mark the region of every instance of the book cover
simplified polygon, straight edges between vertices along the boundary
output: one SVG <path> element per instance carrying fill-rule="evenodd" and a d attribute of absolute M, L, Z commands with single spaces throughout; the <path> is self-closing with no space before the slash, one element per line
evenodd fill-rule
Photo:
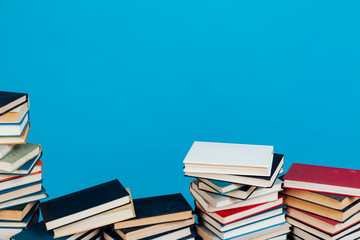
<path fill-rule="evenodd" d="M 29 102 L 26 102 L 24 103 L 4 114 L 0 116 L 0 123 L 17 123 L 21 121 L 21 120 L 24 116 L 26 114 L 29 112 Z"/>
<path fill-rule="evenodd" d="M 186 172 L 185 176 L 200 178 L 231 182 L 235 183 L 263 187 L 271 187 L 276 179 L 278 175 L 282 170 L 282 167 L 284 163 L 284 154 L 273 154 L 273 161 L 272 163 L 270 176 L 252 176 L 236 175 L 222 174 L 208 173 Z"/>
<path fill-rule="evenodd" d="M 27 143 L 26 144 L 22 144 L 16 145 L 12 151 L 10 153 L 0 160 L 0 168 L 2 168 L 6 171 L 10 171 L 14 170 L 13 166 L 17 165 L 21 165 L 19 167 L 25 164 L 25 163 L 33 158 L 38 155 L 41 151 L 41 145 L 39 144 Z"/>
<path fill-rule="evenodd" d="M 82 190 L 63 196 L 41 203 L 40 206 L 45 224 L 49 228 L 47 223 L 91 209 L 103 205 L 124 199 L 124 205 L 130 201 L 129 194 L 123 186 L 118 180 L 113 180 L 108 182 L 101 184 Z M 95 212 L 94 214 L 99 213 Z"/>
<path fill-rule="evenodd" d="M 294 163 L 287 172 L 284 177 L 285 182 L 284 187 L 286 187 L 286 181 L 293 181 L 311 183 L 343 187 L 356 189 L 360 189 L 360 170 L 348 169 L 322 166 Z M 337 193 L 335 192 L 329 192 L 332 193 Z"/>
<path fill-rule="evenodd" d="M 185 173 L 188 165 L 200 167 L 195 172 L 207 172 L 207 169 L 202 170 L 201 168 L 209 165 L 217 167 L 221 166 L 222 167 L 228 166 L 237 168 L 245 167 L 243 171 L 245 175 L 252 167 L 264 173 L 255 175 L 269 176 L 273 158 L 273 146 L 252 145 L 240 144 L 217 143 L 211 142 L 199 142 L 195 141 L 184 160 L 185 168 Z"/>
<path fill-rule="evenodd" d="M 146 198 L 134 199 L 134 207 L 136 216 L 133 220 L 137 219 L 153 217 L 153 216 L 166 215 L 174 213 L 189 211 L 192 211 L 192 208 L 180 192 L 176 194 L 172 194 L 160 196 L 150 197 Z"/>
<path fill-rule="evenodd" d="M 0 116 L 8 112 L 17 107 L 23 103 L 27 101 L 28 97 L 29 96 L 25 93 L 18 93 L 14 92 L 0 91 Z"/>

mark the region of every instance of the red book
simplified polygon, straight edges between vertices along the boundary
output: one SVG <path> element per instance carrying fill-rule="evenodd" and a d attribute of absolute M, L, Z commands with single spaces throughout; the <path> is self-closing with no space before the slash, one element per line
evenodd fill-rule
<path fill-rule="evenodd" d="M 347 169 L 321 166 L 293 163 L 288 172 L 284 175 L 284 188 L 290 188 L 310 191 L 321 192 L 343 195 L 360 197 L 360 170 Z"/>
<path fill-rule="evenodd" d="M 198 208 L 210 217 L 224 225 L 227 224 L 249 217 L 280 206 L 283 205 L 283 198 L 285 197 L 279 194 L 279 196 L 278 200 L 259 204 L 248 206 L 231 209 L 214 212 L 207 212 L 203 209 L 202 209 L 200 205 L 195 202 L 196 203 L 196 207 Z"/>

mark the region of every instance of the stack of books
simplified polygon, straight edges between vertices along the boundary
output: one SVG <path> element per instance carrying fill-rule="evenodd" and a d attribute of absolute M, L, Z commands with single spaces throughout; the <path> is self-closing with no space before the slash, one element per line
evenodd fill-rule
<path fill-rule="evenodd" d="M 20 232 L 24 229 L 38 222 L 39 214 L 39 200 L 47 197 L 46 192 L 42 186 L 42 163 L 40 159 L 42 154 L 42 150 L 40 144 L 26 143 L 30 125 L 29 116 L 29 106 L 28 95 L 23 93 L 0 92 L 0 240 L 4 239 L 9 240 L 10 237 Z"/>
<path fill-rule="evenodd" d="M 351 240 L 360 238 L 360 171 L 358 170 L 328 167 L 303 164 L 294 163 L 284 177 L 284 195 L 286 196 L 284 201 L 287 206 L 287 220 L 292 226 L 292 235 L 294 239 L 325 239 L 334 240 L 338 239 L 345 240 Z"/>
<path fill-rule="evenodd" d="M 37 225 L 24 231 L 12 238 L 13 240 L 24 239 L 50 239 L 54 238 L 61 239 L 96 239 L 101 237 L 101 227 L 135 217 L 131 195 L 129 189 L 125 189 L 121 183 L 117 180 L 113 180 L 108 182 L 79 191 L 44 202 L 40 203 L 40 208 L 42 213 L 43 221 Z"/>
<path fill-rule="evenodd" d="M 282 189 L 282 181 L 278 177 L 281 172 L 284 161 L 284 156 L 280 154 L 273 154 L 273 147 L 269 146 L 234 144 L 199 142 L 194 142 L 184 161 L 185 176 L 198 178 L 190 183 L 190 191 L 195 200 L 196 212 L 199 223 L 196 227 L 196 231 L 205 240 L 232 239 L 286 239 L 286 235 L 289 231 L 289 225 L 285 220 L 283 197 L 279 193 Z"/>
<path fill-rule="evenodd" d="M 132 240 L 141 239 L 164 240 L 170 239 L 175 240 L 179 239 L 186 240 L 194 240 L 191 227 L 194 225 L 194 215 L 191 207 L 185 199 L 182 194 L 178 193 L 179 194 L 174 194 L 136 199 L 133 200 L 136 218 L 116 223 L 111 227 L 104 229 L 103 235 L 105 240 Z"/>

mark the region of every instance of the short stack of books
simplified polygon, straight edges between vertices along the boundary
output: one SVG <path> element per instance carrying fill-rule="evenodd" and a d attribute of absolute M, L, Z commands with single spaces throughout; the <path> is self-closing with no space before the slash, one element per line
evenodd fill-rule
<path fill-rule="evenodd" d="M 194 218 L 192 209 L 181 193 L 177 194 L 174 194 L 136 199 L 133 200 L 136 217 L 128 220 L 116 223 L 110 228 L 105 229 L 103 233 L 105 240 L 134 240 L 141 239 L 164 240 L 176 240 L 180 239 L 185 240 L 194 240 L 191 227 L 194 225 Z"/>
<path fill-rule="evenodd" d="M 28 95 L 24 93 L 20 93 L 0 91 L 0 145 L 4 145 L 25 144 L 29 131 L 30 126 L 29 113 L 29 106 Z"/>
<path fill-rule="evenodd" d="M 37 225 L 13 237 L 12 240 L 24 239 L 50 239 L 55 238 L 63 240 L 68 239 L 96 239 L 100 237 L 101 233 L 101 227 L 135 217 L 131 195 L 129 189 L 125 189 L 121 183 L 117 180 L 113 180 L 108 182 L 101 184 L 79 191 L 44 202 L 40 203 L 40 208 L 42 213 L 43 221 Z M 31 238 L 28 236 L 35 236 Z"/>
<path fill-rule="evenodd" d="M 334 240 L 338 239 L 345 240 L 351 240 L 360 238 L 360 170 L 345 169 L 294 163 L 284 177 L 284 187 L 285 203 L 287 207 L 287 220 L 292 226 L 292 237 L 295 239 L 323 239 Z"/>
<path fill-rule="evenodd" d="M 0 92 L 0 189 L 0 239 L 9 240 L 10 237 L 20 232 L 27 227 L 37 223 L 39 216 L 39 200 L 47 197 L 46 191 L 42 187 L 42 163 L 40 159 L 42 154 L 42 150 L 40 144 L 26 143 L 30 125 L 29 116 L 29 103 L 27 94 L 20 93 Z"/>
<path fill-rule="evenodd" d="M 273 154 L 273 147 L 269 146 L 234 144 L 199 142 L 194 142 L 184 161 L 185 166 L 184 170 L 186 176 L 198 178 L 190 183 L 190 191 L 194 198 L 199 224 L 195 226 L 197 233 L 204 239 L 209 240 L 232 239 L 287 239 L 287 234 L 290 226 L 285 221 L 283 198 L 279 193 L 282 189 L 282 181 L 278 177 L 281 172 L 284 161 L 284 156 L 280 154 Z"/>

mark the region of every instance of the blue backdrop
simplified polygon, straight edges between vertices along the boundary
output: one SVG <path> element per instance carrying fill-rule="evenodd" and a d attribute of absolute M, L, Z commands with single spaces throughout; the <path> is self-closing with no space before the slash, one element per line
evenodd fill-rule
<path fill-rule="evenodd" d="M 275 145 L 275 152 L 286 154 L 285 170 L 294 162 L 360 169 L 359 91 L 360 87 L 360 3 L 356 1 L 208 1 L 74 1 L 70 0 L 48 1 L 0 1 L 0 81 L 2 90 L 28 92 L 31 100 L 31 128 L 28 141 L 43 144 L 44 184 L 52 198 L 116 178 L 129 188 L 135 198 L 171 193 L 181 192 L 192 202 L 188 189 L 190 179 L 183 176 L 182 161 L 194 140 L 238 143 Z"/>

